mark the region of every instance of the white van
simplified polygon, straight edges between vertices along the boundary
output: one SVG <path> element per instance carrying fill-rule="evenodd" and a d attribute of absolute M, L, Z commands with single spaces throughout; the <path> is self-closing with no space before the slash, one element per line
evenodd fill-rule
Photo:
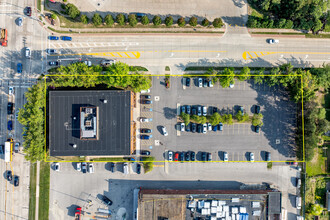
<path fill-rule="evenodd" d="M 123 166 L 123 171 L 125 175 L 129 174 L 129 170 L 128 163 L 124 163 Z"/>
<path fill-rule="evenodd" d="M 297 209 L 301 209 L 301 197 L 297 196 L 296 199 L 296 207 Z"/>

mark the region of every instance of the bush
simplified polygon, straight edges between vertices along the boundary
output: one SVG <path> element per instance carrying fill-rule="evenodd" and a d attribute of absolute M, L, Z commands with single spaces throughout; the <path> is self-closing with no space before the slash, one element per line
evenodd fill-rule
<path fill-rule="evenodd" d="M 63 0 L 63 2 L 67 2 L 67 0 Z"/>
<path fill-rule="evenodd" d="M 148 25 L 150 23 L 149 19 L 145 14 L 141 19 L 141 23 L 144 25 Z"/>
<path fill-rule="evenodd" d="M 64 9 L 66 9 L 66 5 L 65 4 L 61 4 L 61 8 Z"/>
<path fill-rule="evenodd" d="M 128 17 L 128 21 L 130 25 L 130 26 L 135 27 L 136 26 L 138 22 L 137 21 L 136 15 L 134 14 L 130 14 Z"/>
<path fill-rule="evenodd" d="M 93 16 L 92 21 L 95 26 L 98 26 L 102 24 L 103 20 L 101 16 L 97 13 L 96 12 Z"/>
<path fill-rule="evenodd" d="M 169 16 L 165 18 L 165 23 L 168 28 L 170 26 L 173 25 L 173 20 L 172 16 Z"/>
<path fill-rule="evenodd" d="M 186 127 L 190 122 L 190 115 L 182 112 L 180 115 L 182 119 L 184 122 L 184 123 Z"/>
<path fill-rule="evenodd" d="M 263 116 L 260 112 L 259 114 L 254 114 L 252 118 L 252 125 L 255 126 L 260 126 L 260 128 L 263 124 L 262 119 L 263 121 Z"/>
<path fill-rule="evenodd" d="M 214 19 L 213 23 L 212 23 L 215 28 L 220 28 L 224 25 L 222 19 L 221 18 L 217 18 L 215 19 Z"/>
<path fill-rule="evenodd" d="M 105 16 L 104 21 L 107 25 L 112 26 L 114 23 L 114 19 L 112 15 L 110 14 L 109 14 Z"/>
<path fill-rule="evenodd" d="M 89 18 L 85 15 L 81 15 L 80 17 L 80 21 L 85 24 L 87 24 L 89 20 Z"/>
<path fill-rule="evenodd" d="M 154 16 L 153 20 L 153 24 L 156 26 L 159 26 L 160 25 L 162 21 L 160 17 L 158 16 Z"/>
<path fill-rule="evenodd" d="M 209 23 L 208 19 L 205 18 L 202 22 L 202 25 L 205 27 L 209 25 Z"/>
<path fill-rule="evenodd" d="M 116 17 L 116 22 L 120 25 L 124 25 L 125 23 L 125 16 L 122 14 L 118 14 Z"/>
<path fill-rule="evenodd" d="M 51 18 L 55 20 L 57 18 L 56 14 L 51 14 Z"/>
<path fill-rule="evenodd" d="M 66 14 L 70 16 L 73 20 L 74 19 L 80 15 L 80 12 L 76 6 L 70 3 L 65 6 Z"/>
<path fill-rule="evenodd" d="M 180 27 L 186 26 L 185 25 L 185 21 L 183 17 L 180 17 L 177 22 Z"/>
<path fill-rule="evenodd" d="M 189 24 L 194 27 L 197 26 L 197 18 L 195 17 L 191 17 L 189 21 Z"/>

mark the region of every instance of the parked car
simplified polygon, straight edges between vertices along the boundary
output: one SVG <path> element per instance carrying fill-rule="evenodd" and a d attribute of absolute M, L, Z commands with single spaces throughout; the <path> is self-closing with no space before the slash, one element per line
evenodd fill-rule
<path fill-rule="evenodd" d="M 206 87 L 204 88 L 208 87 L 208 81 L 209 80 L 205 79 L 203 81 L 203 87 Z"/>
<path fill-rule="evenodd" d="M 196 106 L 195 108 L 193 105 L 192 110 L 192 114 L 195 115 L 197 114 Z"/>
<path fill-rule="evenodd" d="M 113 174 L 115 171 L 115 163 L 111 162 L 110 165 L 110 170 Z"/>
<path fill-rule="evenodd" d="M 141 131 L 139 132 L 144 133 L 152 133 L 152 130 L 150 129 L 144 128 L 139 130 Z"/>
<path fill-rule="evenodd" d="M 46 49 L 46 53 L 51 55 L 52 54 L 57 54 L 57 50 L 55 49 Z"/>
<path fill-rule="evenodd" d="M 136 17 L 139 18 L 141 18 L 147 14 L 141 13 L 136 13 Z"/>
<path fill-rule="evenodd" d="M 13 87 L 9 87 L 9 95 L 13 95 L 14 93 L 14 88 Z"/>
<path fill-rule="evenodd" d="M 15 174 L 14 179 L 14 185 L 15 187 L 19 186 L 19 176 L 16 176 Z"/>
<path fill-rule="evenodd" d="M 213 107 L 213 115 L 215 112 L 216 114 L 218 110 L 217 107 Z"/>
<path fill-rule="evenodd" d="M 203 134 L 206 134 L 207 132 L 207 124 L 205 124 L 207 123 L 203 124 Z"/>
<path fill-rule="evenodd" d="M 13 128 L 12 127 L 12 121 L 10 119 L 8 122 L 8 126 L 7 127 L 10 132 Z"/>
<path fill-rule="evenodd" d="M 49 66 L 58 66 L 59 64 L 59 62 L 57 61 L 51 61 L 47 64 L 49 64 Z"/>
<path fill-rule="evenodd" d="M 30 48 L 26 47 L 25 50 L 25 54 L 26 58 L 29 58 L 27 59 L 31 58 L 31 52 Z"/>
<path fill-rule="evenodd" d="M 82 172 L 85 173 L 87 172 L 87 163 L 86 162 L 82 162 Z"/>
<path fill-rule="evenodd" d="M 152 139 L 152 135 L 140 135 L 141 140 L 142 139 L 149 140 L 151 137 Z"/>
<path fill-rule="evenodd" d="M 152 120 L 152 118 L 147 118 L 141 117 L 140 120 L 140 122 L 151 122 Z"/>
<path fill-rule="evenodd" d="M 279 43 L 279 40 L 277 39 L 267 39 L 267 42 L 270 44 L 275 44 Z"/>
<path fill-rule="evenodd" d="M 79 163 L 76 163 L 76 170 L 80 172 L 81 170 L 81 162 L 77 162 Z"/>
<path fill-rule="evenodd" d="M 197 127 L 197 131 L 198 133 L 202 133 L 203 128 L 201 127 L 203 127 L 202 124 L 198 124 Z"/>
<path fill-rule="evenodd" d="M 299 211 L 301 208 L 301 197 L 297 196 L 296 199 L 296 207 Z"/>
<path fill-rule="evenodd" d="M 212 130 L 215 131 L 217 131 L 218 126 L 216 125 L 214 126 L 213 126 Z"/>
<path fill-rule="evenodd" d="M 142 100 L 141 103 L 144 104 L 152 104 L 152 101 L 150 100 Z"/>
<path fill-rule="evenodd" d="M 260 106 L 259 105 L 255 105 L 255 113 L 258 114 L 260 113 Z"/>
<path fill-rule="evenodd" d="M 15 153 L 18 153 L 20 144 L 21 143 L 17 142 L 16 141 L 14 149 Z"/>
<path fill-rule="evenodd" d="M 206 116 L 207 114 L 207 107 L 205 106 L 203 106 L 203 116 Z"/>
<path fill-rule="evenodd" d="M 103 195 L 102 194 L 101 199 L 106 205 L 111 206 L 113 202 L 107 197 Z"/>
<path fill-rule="evenodd" d="M 168 151 L 168 159 L 169 161 L 173 161 L 173 152 L 172 151 Z"/>
<path fill-rule="evenodd" d="M 190 87 L 190 78 L 186 78 L 186 86 L 189 87 Z"/>
<path fill-rule="evenodd" d="M 219 131 L 223 131 L 223 124 L 221 123 L 219 123 Z"/>
<path fill-rule="evenodd" d="M 141 164 L 138 163 L 136 166 L 136 173 L 139 174 L 141 173 Z"/>
<path fill-rule="evenodd" d="M 141 94 L 150 93 L 150 89 L 147 90 L 141 90 L 141 92 L 140 92 Z M 114 61 L 114 60 L 113 60 Z M 115 62 L 114 63 L 115 63 Z"/>
<path fill-rule="evenodd" d="M 85 64 L 89 67 L 93 66 L 92 65 L 92 62 L 88 60 L 87 60 L 83 62 L 85 63 L 83 64 Z"/>
<path fill-rule="evenodd" d="M 190 123 L 186 126 L 185 127 L 185 131 L 190 132 L 191 130 L 191 123 Z"/>
<path fill-rule="evenodd" d="M 228 160 L 228 153 L 226 152 L 224 152 L 223 157 L 225 162 L 229 161 Z"/>
<path fill-rule="evenodd" d="M 72 41 L 72 37 L 66 36 L 61 36 L 61 38 L 60 36 L 61 40 L 66 41 Z"/>
<path fill-rule="evenodd" d="M 17 73 L 22 73 L 22 63 L 18 63 L 17 66 Z"/>
<path fill-rule="evenodd" d="M 151 96 L 149 95 L 142 95 L 139 97 L 146 99 L 151 99 Z"/>
<path fill-rule="evenodd" d="M 179 153 L 177 151 L 174 156 L 174 161 L 178 161 L 179 159 Z"/>
<path fill-rule="evenodd" d="M 269 152 L 265 152 L 265 160 L 267 161 L 271 161 L 271 153 Z"/>
<path fill-rule="evenodd" d="M 191 154 L 191 161 L 195 161 L 196 157 L 195 152 L 192 151 Z"/>
<path fill-rule="evenodd" d="M 260 126 L 258 125 L 256 126 L 255 127 L 255 132 L 258 133 L 259 133 L 260 129 Z"/>
<path fill-rule="evenodd" d="M 242 115 L 244 114 L 244 110 L 243 106 L 240 106 L 239 108 L 239 112 L 240 110 Z"/>
<path fill-rule="evenodd" d="M 186 124 L 182 123 L 181 122 L 180 127 L 181 132 L 185 131 L 185 125 Z"/>
<path fill-rule="evenodd" d="M 55 164 L 54 162 L 54 170 L 59 172 L 60 170 L 60 165 L 57 161 Z"/>
<path fill-rule="evenodd" d="M 179 156 L 179 160 L 182 161 L 184 161 L 184 152 L 180 152 Z"/>
<path fill-rule="evenodd" d="M 7 113 L 8 115 L 13 114 L 14 104 L 12 102 L 8 102 L 7 109 Z"/>
<path fill-rule="evenodd" d="M 19 110 L 16 110 L 15 118 L 17 121 L 19 114 Z"/>
<path fill-rule="evenodd" d="M 208 86 L 212 88 L 213 86 L 212 80 L 209 80 L 208 85 Z"/>
<path fill-rule="evenodd" d="M 202 115 L 202 110 L 201 106 L 198 106 L 197 109 L 197 115 L 200 116 Z"/>
<path fill-rule="evenodd" d="M 94 167 L 93 163 L 89 163 L 88 166 L 88 172 L 90 173 L 94 173 Z"/>
<path fill-rule="evenodd" d="M 254 153 L 250 152 L 249 156 L 250 162 L 254 162 Z"/>
<path fill-rule="evenodd" d="M 201 156 L 201 160 L 204 161 L 206 161 L 206 152 L 202 152 Z"/>
<path fill-rule="evenodd" d="M 162 132 L 164 136 L 168 136 L 168 134 L 167 130 L 165 126 L 162 126 Z"/>
<path fill-rule="evenodd" d="M 203 87 L 203 79 L 202 78 L 198 78 L 198 87 Z"/>
<path fill-rule="evenodd" d="M 186 109 L 185 106 L 181 106 L 181 113 L 186 113 Z"/>
<path fill-rule="evenodd" d="M 207 159 L 208 161 L 212 161 L 212 154 L 211 153 L 207 153 Z"/>
<path fill-rule="evenodd" d="M 191 114 L 191 106 L 189 105 L 187 105 L 186 109 L 186 113 L 189 114 Z"/>
<path fill-rule="evenodd" d="M 192 123 L 191 125 L 191 129 L 193 133 L 195 133 L 197 129 L 196 127 L 196 123 Z"/>
<path fill-rule="evenodd" d="M 128 163 L 123 163 L 123 172 L 125 175 L 129 174 L 129 167 Z"/>
<path fill-rule="evenodd" d="M 296 186 L 298 189 L 301 185 L 301 179 L 300 178 L 296 178 Z"/>
<path fill-rule="evenodd" d="M 190 152 L 186 152 L 185 155 L 185 159 L 186 161 L 190 161 Z"/>
<path fill-rule="evenodd" d="M 9 181 L 13 180 L 12 179 L 12 171 L 8 170 L 6 174 L 6 179 Z"/>
<path fill-rule="evenodd" d="M 59 37 L 55 36 L 49 36 L 48 39 L 51 40 L 59 40 Z"/>
<path fill-rule="evenodd" d="M 105 60 L 103 60 L 101 61 L 101 65 L 106 67 L 107 66 L 108 66 L 112 65 L 116 63 L 116 60 L 111 59 L 107 60 L 109 59 Z M 142 90 L 141 93 L 144 93 L 142 91 L 144 90 Z M 150 90 L 149 91 L 150 93 Z"/>
<path fill-rule="evenodd" d="M 141 155 L 150 155 L 150 151 L 144 150 L 142 150 L 141 153 Z"/>
<path fill-rule="evenodd" d="M 211 131 L 212 130 L 212 126 L 211 123 L 207 123 L 208 131 Z"/>
<path fill-rule="evenodd" d="M 22 17 L 18 17 L 17 20 L 17 24 L 18 26 L 22 26 L 23 21 Z"/>
<path fill-rule="evenodd" d="M 27 7 L 26 10 L 26 15 L 30 17 L 32 15 L 32 11 L 31 7 Z"/>

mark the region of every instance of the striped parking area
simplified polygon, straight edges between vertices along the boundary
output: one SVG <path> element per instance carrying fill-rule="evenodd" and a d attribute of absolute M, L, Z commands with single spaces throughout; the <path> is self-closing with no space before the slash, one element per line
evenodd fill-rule
<path fill-rule="evenodd" d="M 69 49 L 76 48 L 82 48 L 101 47 L 116 47 L 137 46 L 140 44 L 136 42 L 79 42 L 61 43 L 57 43 L 49 41 L 49 48 L 60 49 L 71 48 Z"/>

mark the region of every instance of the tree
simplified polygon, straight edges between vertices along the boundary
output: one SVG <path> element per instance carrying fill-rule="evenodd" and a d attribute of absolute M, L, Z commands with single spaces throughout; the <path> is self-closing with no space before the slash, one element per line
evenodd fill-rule
<path fill-rule="evenodd" d="M 321 120 L 318 120 L 317 129 L 316 131 L 316 135 L 321 136 L 319 135 L 323 135 L 326 132 L 330 130 L 330 122 L 328 120 L 324 119 L 319 119 Z"/>
<path fill-rule="evenodd" d="M 108 26 L 112 26 L 114 23 L 114 19 L 112 15 L 110 14 L 109 14 L 105 16 L 104 21 Z"/>
<path fill-rule="evenodd" d="M 191 17 L 189 21 L 189 24 L 194 27 L 197 26 L 197 18 L 195 17 Z"/>
<path fill-rule="evenodd" d="M 315 68 L 311 70 L 311 73 L 316 76 L 316 83 L 318 86 L 319 87 L 323 87 L 326 91 L 329 87 L 330 89 L 330 64 L 323 64 L 323 67 L 321 68 Z"/>
<path fill-rule="evenodd" d="M 262 119 L 263 121 L 263 116 L 260 112 L 259 114 L 254 114 L 252 118 L 252 125 L 255 126 L 260 126 L 260 128 L 263 124 Z"/>
<path fill-rule="evenodd" d="M 323 210 L 323 208 L 319 205 L 321 204 L 312 204 L 310 207 L 308 212 L 312 215 L 314 216 L 318 216 L 322 214 Z"/>
<path fill-rule="evenodd" d="M 239 76 L 237 77 L 239 81 L 244 81 L 249 79 L 250 77 L 250 71 L 249 67 L 245 66 L 246 67 L 243 67 L 241 71 Z"/>
<path fill-rule="evenodd" d="M 80 18 L 81 22 L 85 24 L 87 24 L 89 20 L 89 18 L 85 15 L 81 15 Z"/>
<path fill-rule="evenodd" d="M 201 117 L 196 115 L 192 115 L 191 118 L 191 119 L 197 123 L 201 123 Z"/>
<path fill-rule="evenodd" d="M 54 21 L 57 17 L 56 14 L 52 13 L 54 14 L 51 14 L 51 17 Z"/>
<path fill-rule="evenodd" d="M 180 114 L 180 115 L 185 124 L 186 127 L 190 122 L 190 115 L 183 112 Z"/>
<path fill-rule="evenodd" d="M 95 13 L 92 18 L 92 21 L 95 26 L 98 26 L 102 24 L 103 20 L 101 16 L 97 13 Z"/>
<path fill-rule="evenodd" d="M 203 19 L 202 24 L 202 26 L 207 27 L 205 26 L 209 26 L 209 22 L 208 19 L 204 18 L 206 19 Z"/>
<path fill-rule="evenodd" d="M 146 25 L 150 23 L 149 19 L 145 14 L 141 19 L 141 23 L 144 25 Z"/>
<path fill-rule="evenodd" d="M 204 116 L 200 116 L 200 122 L 201 124 L 205 124 L 207 122 L 207 118 Z"/>
<path fill-rule="evenodd" d="M 224 88 L 228 88 L 232 83 L 233 85 L 234 81 L 235 74 L 232 68 L 225 68 L 223 72 L 219 74 L 221 75 L 219 77 L 220 85 Z"/>
<path fill-rule="evenodd" d="M 264 72 L 265 68 L 260 68 L 262 69 L 258 69 L 260 70 L 254 73 L 255 76 L 253 76 L 254 82 L 255 84 L 259 85 L 263 83 L 264 77 Z"/>
<path fill-rule="evenodd" d="M 74 19 L 80 15 L 80 12 L 76 6 L 70 3 L 69 2 L 66 6 L 65 11 L 66 9 L 66 14 L 70 16 L 73 20 Z"/>
<path fill-rule="evenodd" d="M 217 18 L 215 19 L 214 19 L 213 23 L 212 23 L 215 28 L 220 28 L 224 25 L 222 19 L 221 18 Z"/>
<path fill-rule="evenodd" d="M 282 74 L 281 73 L 280 68 L 278 67 L 274 68 L 272 68 L 270 72 L 270 76 L 267 76 L 267 83 L 270 87 L 278 84 L 279 81 L 278 78 L 279 80 L 278 75 Z"/>
<path fill-rule="evenodd" d="M 232 115 L 230 114 L 226 114 L 222 116 L 223 120 L 223 122 L 229 125 L 232 125 L 233 123 Z"/>
<path fill-rule="evenodd" d="M 122 14 L 118 14 L 116 17 L 116 22 L 120 25 L 125 25 L 125 16 Z"/>
<path fill-rule="evenodd" d="M 180 27 L 184 27 L 185 25 L 185 21 L 183 17 L 180 17 L 177 21 L 178 26 Z"/>
<path fill-rule="evenodd" d="M 317 34 L 322 28 L 323 27 L 323 23 L 318 19 L 315 19 L 313 23 L 313 26 L 311 27 L 313 34 Z"/>
<path fill-rule="evenodd" d="M 172 16 L 169 16 L 165 18 L 165 23 L 167 27 L 171 26 L 173 24 L 173 20 Z"/>
<path fill-rule="evenodd" d="M 222 118 L 220 114 L 216 112 L 217 113 L 215 113 L 209 117 L 209 121 L 213 126 L 219 124 L 222 120 Z"/>
<path fill-rule="evenodd" d="M 154 26 L 159 26 L 162 22 L 161 18 L 158 16 L 154 16 L 153 21 Z"/>
<path fill-rule="evenodd" d="M 138 22 L 137 21 L 136 15 L 134 14 L 129 14 L 128 19 L 128 23 L 129 21 L 130 26 L 135 27 L 136 26 Z"/>

